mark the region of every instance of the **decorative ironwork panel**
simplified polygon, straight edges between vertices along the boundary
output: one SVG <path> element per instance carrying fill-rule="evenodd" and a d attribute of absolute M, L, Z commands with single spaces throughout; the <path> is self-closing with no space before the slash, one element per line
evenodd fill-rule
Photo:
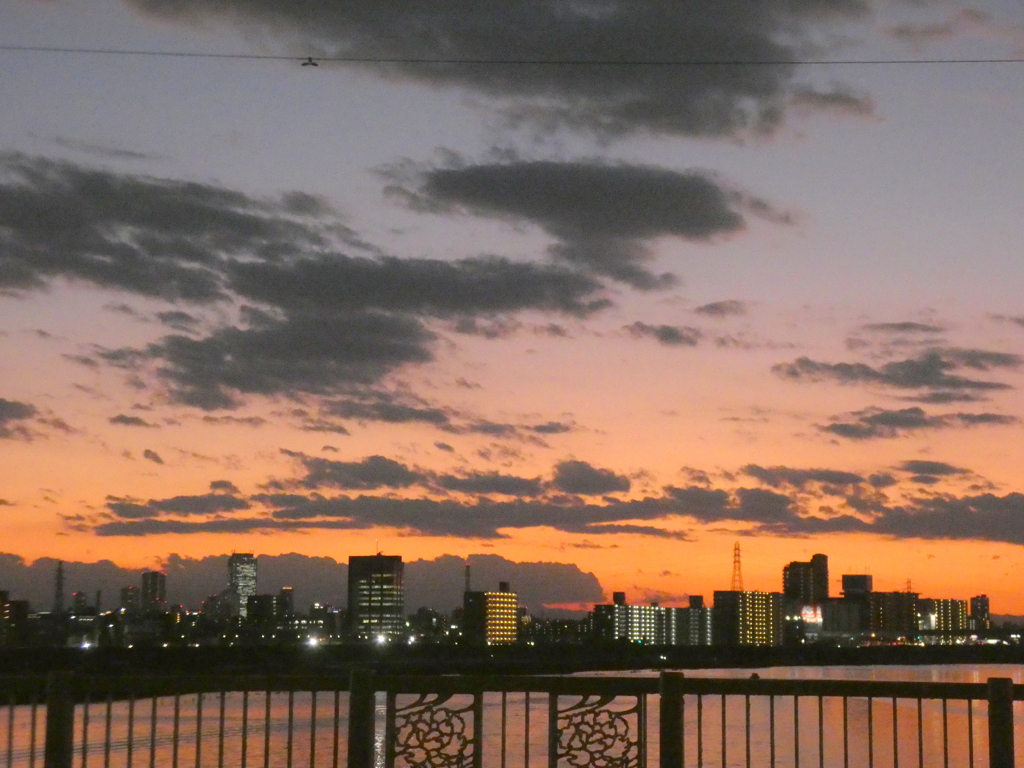
<path fill-rule="evenodd" d="M 549 768 L 643 768 L 646 762 L 645 715 L 645 702 L 643 696 L 594 695 L 567 697 L 552 695 L 549 723 Z M 561 705 L 562 698 L 573 698 L 575 702 L 566 706 Z"/>
<path fill-rule="evenodd" d="M 386 740 L 386 768 L 480 768 L 480 740 L 482 713 L 482 694 L 471 694 L 468 705 L 460 706 L 452 703 L 454 696 L 434 693 L 416 695 L 413 701 L 398 707 L 395 693 L 389 693 L 387 701 Z"/>

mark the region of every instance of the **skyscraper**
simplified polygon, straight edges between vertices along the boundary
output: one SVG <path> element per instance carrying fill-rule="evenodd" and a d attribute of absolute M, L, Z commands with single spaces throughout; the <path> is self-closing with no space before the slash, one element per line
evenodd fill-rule
<path fill-rule="evenodd" d="M 353 556 L 349 557 L 348 593 L 349 629 L 353 639 L 362 640 L 394 639 L 403 635 L 405 628 L 403 579 L 404 565 L 400 556 L 387 556 L 379 553 L 373 556 Z"/>
<path fill-rule="evenodd" d="M 147 612 L 154 611 L 163 612 L 166 604 L 166 575 L 156 571 L 147 571 L 142 574 L 142 591 L 141 600 L 142 610 Z"/>
<path fill-rule="evenodd" d="M 235 553 L 230 556 L 228 564 L 229 571 L 227 597 L 238 606 L 237 613 L 244 619 L 247 615 L 248 598 L 255 595 L 257 590 L 257 559 L 252 553 Z"/>

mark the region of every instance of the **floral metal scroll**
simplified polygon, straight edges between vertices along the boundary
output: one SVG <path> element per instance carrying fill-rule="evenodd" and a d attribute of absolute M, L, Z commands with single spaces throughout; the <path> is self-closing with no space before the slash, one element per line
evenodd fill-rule
<path fill-rule="evenodd" d="M 386 749 L 386 768 L 475 768 L 479 746 L 477 734 L 480 720 L 480 697 L 474 694 L 466 706 L 458 706 L 452 703 L 453 696 L 431 693 L 417 695 L 414 700 L 401 706 L 397 705 L 395 694 L 390 694 L 388 701 Z"/>
<path fill-rule="evenodd" d="M 556 701 L 550 726 L 558 730 L 552 734 L 549 760 L 551 768 L 641 768 L 645 747 L 642 723 L 644 702 L 641 697 L 617 697 L 613 695 L 590 695 L 577 698 L 577 702 L 563 707 Z M 615 705 L 619 699 L 633 699 L 633 705 L 626 708 Z"/>

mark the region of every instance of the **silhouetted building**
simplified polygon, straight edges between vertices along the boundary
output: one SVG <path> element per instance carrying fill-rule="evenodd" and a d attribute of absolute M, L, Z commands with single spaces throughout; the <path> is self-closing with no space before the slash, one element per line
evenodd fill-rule
<path fill-rule="evenodd" d="M 294 606 L 294 590 L 290 587 L 282 587 L 276 599 L 276 606 L 275 606 L 277 617 L 281 620 L 291 619 L 295 615 Z"/>
<path fill-rule="evenodd" d="M 780 646 L 783 638 L 783 601 L 781 593 L 734 591 L 715 591 L 712 618 L 712 633 L 715 645 L 734 646 Z"/>
<path fill-rule="evenodd" d="M 166 608 L 166 575 L 157 571 L 147 571 L 142 574 L 142 588 L 141 601 L 142 609 L 146 612 L 164 612 Z"/>
<path fill-rule="evenodd" d="M 253 595 L 247 598 L 245 622 L 250 625 L 265 628 L 271 628 L 277 625 L 277 601 L 274 595 Z"/>
<path fill-rule="evenodd" d="M 463 616 L 463 636 L 468 643 L 473 644 L 500 645 L 514 643 L 518 639 L 519 611 L 517 594 L 511 591 L 507 582 L 500 582 L 498 592 L 468 591 L 464 593 Z"/>
<path fill-rule="evenodd" d="M 348 613 L 351 636 L 357 640 L 390 640 L 403 636 L 405 631 L 403 576 L 404 568 L 401 556 L 388 556 L 379 554 L 372 556 L 351 556 L 349 560 L 348 583 Z"/>
<path fill-rule="evenodd" d="M 970 613 L 971 629 L 978 631 L 991 629 L 991 621 L 989 599 L 986 595 L 980 595 L 971 598 L 970 603 Z"/>
<path fill-rule="evenodd" d="M 785 566 L 783 570 L 783 595 L 787 601 L 800 606 L 809 605 L 822 605 L 829 597 L 828 559 L 825 554 L 814 554 L 809 562 L 795 561 Z"/>
<path fill-rule="evenodd" d="M 866 599 L 868 594 L 873 591 L 873 579 L 871 575 L 863 574 L 844 574 L 842 577 L 842 594 L 844 598 L 853 599 Z"/>
<path fill-rule="evenodd" d="M 120 602 L 119 607 L 127 616 L 135 616 L 141 611 L 141 594 L 138 588 L 132 586 L 122 587 L 120 594 Z"/>
<path fill-rule="evenodd" d="M 916 636 L 918 629 L 917 606 L 919 594 L 911 592 L 870 592 L 867 597 L 869 625 L 870 632 L 897 637 L 907 637 Z"/>

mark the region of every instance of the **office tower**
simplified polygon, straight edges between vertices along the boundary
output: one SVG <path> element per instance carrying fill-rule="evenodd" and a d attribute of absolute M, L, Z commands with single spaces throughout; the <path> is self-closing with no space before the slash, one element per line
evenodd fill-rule
<path fill-rule="evenodd" d="M 866 599 L 867 595 L 873 591 L 873 579 L 871 575 L 863 574 L 844 574 L 842 577 L 842 593 L 844 598 L 851 599 Z"/>
<path fill-rule="evenodd" d="M 829 596 L 828 571 L 828 559 L 826 555 L 816 553 L 809 562 L 794 561 L 785 566 L 783 570 L 783 594 L 787 601 L 796 605 L 819 605 L 825 602 Z"/>
<path fill-rule="evenodd" d="M 147 571 L 142 574 L 142 584 L 141 601 L 142 609 L 147 612 L 164 612 L 166 604 L 166 575 L 156 571 Z"/>
<path fill-rule="evenodd" d="M 507 582 L 500 582 L 498 592 L 480 592 L 468 591 L 464 593 L 463 628 L 463 636 L 468 643 L 492 645 L 515 643 L 518 638 L 518 599 L 516 593 L 511 591 Z"/>
<path fill-rule="evenodd" d="M 991 628 L 991 623 L 989 599 L 986 595 L 981 595 L 970 598 L 970 614 L 971 628 L 975 630 L 986 630 Z"/>
<path fill-rule="evenodd" d="M 228 597 L 237 608 L 237 612 L 243 619 L 247 617 L 248 599 L 256 594 L 257 586 L 257 559 L 252 553 L 235 553 L 230 556 L 228 563 Z"/>
<path fill-rule="evenodd" d="M 715 591 L 712 618 L 712 634 L 716 645 L 737 646 L 776 646 L 782 644 L 782 607 L 783 597 L 781 593 L 734 591 Z"/>
<path fill-rule="evenodd" d="M 349 629 L 354 640 L 390 640 L 403 636 L 405 628 L 403 579 L 404 568 L 401 556 L 388 556 L 379 554 L 371 556 L 353 556 L 349 557 L 348 590 Z"/>

